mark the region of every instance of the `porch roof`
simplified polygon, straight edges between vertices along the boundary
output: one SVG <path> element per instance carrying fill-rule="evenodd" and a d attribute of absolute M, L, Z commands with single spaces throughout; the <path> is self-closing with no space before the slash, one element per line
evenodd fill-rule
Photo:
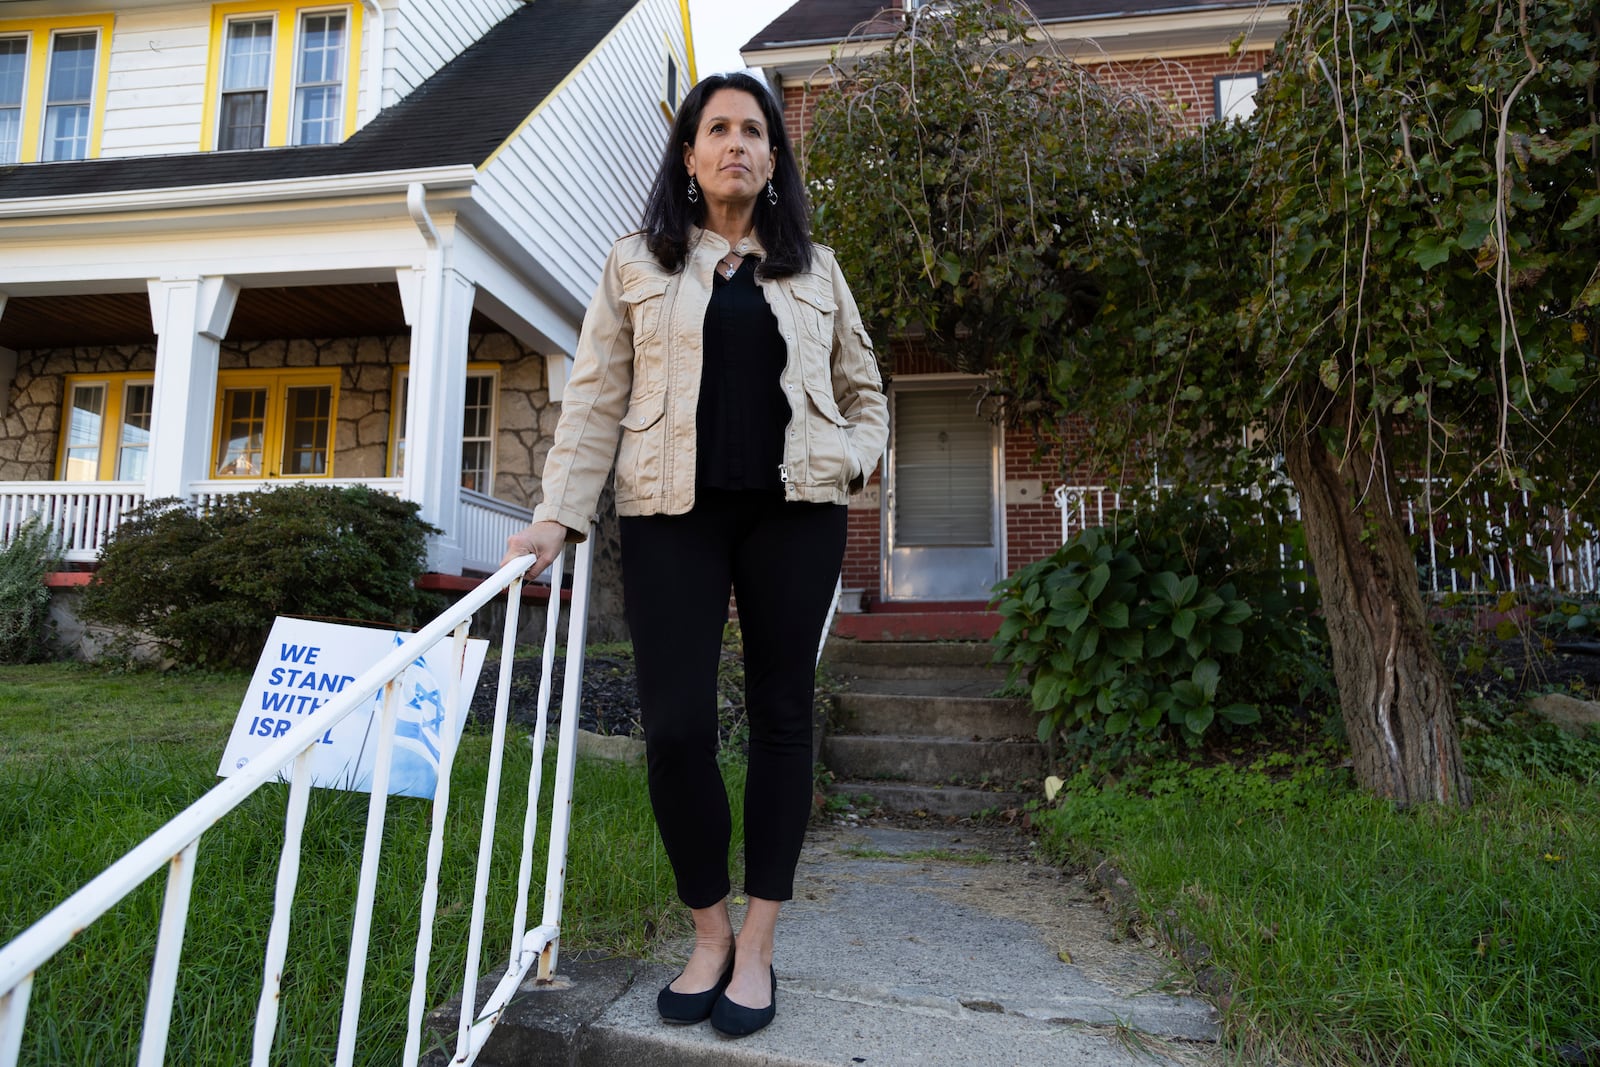
<path fill-rule="evenodd" d="M 482 165 L 537 106 L 550 97 L 638 0 L 540 0 L 522 6 L 419 86 L 341 144 L 23 164 L 0 167 L 0 200 L 22 199 L 396 171 L 453 164 Z"/>

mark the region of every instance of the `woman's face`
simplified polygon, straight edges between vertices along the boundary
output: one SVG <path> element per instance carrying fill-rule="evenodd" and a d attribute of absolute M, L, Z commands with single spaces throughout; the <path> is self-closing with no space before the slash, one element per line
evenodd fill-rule
<path fill-rule="evenodd" d="M 775 164 L 765 117 L 757 100 L 749 93 L 739 89 L 721 88 L 710 96 L 701 114 L 694 143 L 684 145 L 684 162 L 689 174 L 695 177 L 702 193 L 711 201 L 733 204 L 752 203 L 772 176 Z"/>

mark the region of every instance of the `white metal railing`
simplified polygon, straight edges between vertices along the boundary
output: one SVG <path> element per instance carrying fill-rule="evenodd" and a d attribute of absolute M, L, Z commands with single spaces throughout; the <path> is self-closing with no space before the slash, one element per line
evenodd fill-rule
<path fill-rule="evenodd" d="M 528 526 L 532 519 L 532 510 L 516 506 L 474 490 L 462 489 L 459 514 L 458 541 L 463 553 L 463 567 L 479 571 L 491 571 L 495 569 L 510 536 Z"/>
<path fill-rule="evenodd" d="M 89 562 L 97 559 L 105 539 L 123 520 L 126 515 L 144 502 L 143 488 L 132 483 L 100 482 L 0 482 L 0 546 L 11 544 L 22 526 L 33 517 L 40 516 L 59 547 L 63 559 L 70 562 Z"/>
<path fill-rule="evenodd" d="M 164 866 L 168 873 L 139 1048 L 140 1067 L 163 1063 L 201 835 L 293 763 L 272 917 L 268 930 L 253 1043 L 253 1065 L 270 1063 L 279 1011 L 279 981 L 286 955 L 311 783 L 310 756 L 325 731 L 348 716 L 370 710 L 381 690 L 381 717 L 335 1061 L 341 1067 L 354 1061 L 399 703 L 399 679 L 409 664 L 449 638 L 452 663 L 461 663 L 474 613 L 501 593 L 507 597 L 489 765 L 454 1063 L 472 1063 L 514 993 L 533 966 L 547 979 L 557 964 L 572 795 L 593 537 L 579 545 L 567 628 L 567 646 L 541 921 L 530 931 L 526 924 L 557 630 L 561 597 L 549 599 L 517 892 L 506 971 L 480 1010 L 476 1005 L 492 844 L 494 839 L 523 574 L 533 557 L 523 556 L 497 571 L 445 613 L 410 637 L 318 710 L 138 845 L 0 950 L 0 1067 L 14 1067 L 20 1054 L 34 974 L 77 935 Z M 448 671 L 438 779 L 433 807 L 403 1062 L 412 1067 L 420 1058 L 424 1008 L 452 769 L 461 719 L 466 707 L 458 671 Z M 551 568 L 558 589 L 566 553 Z"/>
<path fill-rule="evenodd" d="M 1442 514 L 1429 512 L 1415 500 L 1404 501 L 1403 525 L 1418 554 L 1418 571 L 1424 587 L 1434 594 L 1482 592 L 1491 582 L 1495 588 L 1508 589 L 1536 583 L 1551 591 L 1584 595 L 1600 594 L 1600 533 L 1591 530 L 1585 536 L 1569 511 L 1554 511 L 1525 522 L 1519 545 L 1506 543 L 1515 520 L 1534 513 L 1527 492 L 1517 492 L 1499 503 L 1486 491 L 1472 503 L 1498 518 L 1490 530 L 1488 544 L 1469 527 L 1459 535 L 1460 547 L 1453 546 Z M 1124 492 L 1107 485 L 1060 485 L 1054 491 L 1055 506 L 1062 511 L 1062 542 L 1089 527 L 1109 525 L 1125 508 Z M 1302 519 L 1298 497 L 1290 494 L 1286 522 Z M 1532 570 L 1517 563 L 1518 556 L 1539 560 Z M 1280 549 L 1287 559 L 1288 545 Z"/>

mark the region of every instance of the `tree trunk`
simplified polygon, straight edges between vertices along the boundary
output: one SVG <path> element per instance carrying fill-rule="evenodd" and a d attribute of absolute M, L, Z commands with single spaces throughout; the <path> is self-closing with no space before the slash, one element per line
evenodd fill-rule
<path fill-rule="evenodd" d="M 1415 562 L 1400 520 L 1400 507 L 1385 447 L 1368 455 L 1356 450 L 1340 459 L 1314 431 L 1290 444 L 1285 454 L 1287 471 L 1300 496 L 1308 555 L 1319 582 L 1343 717 L 1359 783 L 1402 807 L 1425 802 L 1470 804 L 1470 785 L 1464 772 L 1456 726 L 1456 705 L 1450 678 L 1433 645 L 1426 618 Z"/>

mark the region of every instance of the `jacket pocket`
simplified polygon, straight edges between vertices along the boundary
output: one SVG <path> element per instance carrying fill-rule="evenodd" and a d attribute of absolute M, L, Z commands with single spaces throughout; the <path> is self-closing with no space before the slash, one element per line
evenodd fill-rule
<path fill-rule="evenodd" d="M 658 494 L 661 483 L 665 448 L 665 392 L 655 392 L 649 396 L 632 398 L 629 408 L 620 422 L 621 431 L 615 473 L 616 495 L 619 502 L 637 499 Z"/>
<path fill-rule="evenodd" d="M 653 338 L 660 328 L 666 302 L 665 295 L 668 285 L 668 279 L 656 277 L 648 277 L 623 292 L 620 298 L 626 308 L 632 330 L 635 348 Z"/>
<path fill-rule="evenodd" d="M 837 304 L 830 286 L 818 284 L 807 277 L 794 282 L 791 291 L 794 297 L 798 318 L 814 339 L 823 342 L 825 349 L 832 351 L 833 316 L 837 310 Z"/>
<path fill-rule="evenodd" d="M 849 423 L 840 411 L 831 393 L 816 383 L 808 380 L 805 384 L 807 403 L 806 435 L 808 468 L 806 473 L 809 483 L 819 486 L 834 486 L 844 490 L 848 488 L 856 471 L 848 431 Z"/>

